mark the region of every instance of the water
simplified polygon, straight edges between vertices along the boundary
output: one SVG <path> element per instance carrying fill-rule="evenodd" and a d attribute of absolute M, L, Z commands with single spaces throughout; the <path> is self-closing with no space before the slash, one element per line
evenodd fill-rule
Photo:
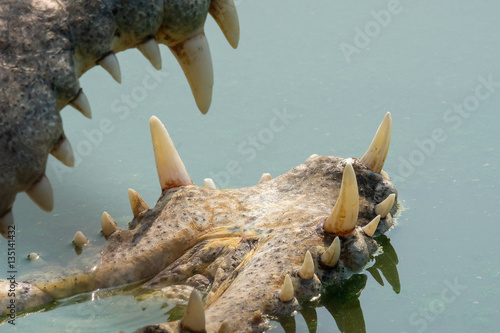
<path fill-rule="evenodd" d="M 82 230 L 96 245 L 104 243 L 99 234 L 101 213 L 106 209 L 123 228 L 131 217 L 126 189 L 133 188 L 152 206 L 160 194 L 150 141 L 148 118 L 156 114 L 168 129 L 193 180 L 200 185 L 205 177 L 212 177 L 222 188 L 254 185 L 264 171 L 276 176 L 299 164 L 313 153 L 346 157 L 363 155 L 384 113 L 390 110 L 393 120 L 392 143 L 384 169 L 392 176 L 405 209 L 397 227 L 386 235 L 398 258 L 399 294 L 382 273 L 378 278 L 382 285 L 367 271 L 353 278 L 340 290 L 333 290 L 323 300 L 319 308 L 307 308 L 292 319 L 272 322 L 275 331 L 318 332 L 497 332 L 500 324 L 498 304 L 500 293 L 499 247 L 496 229 L 500 215 L 498 187 L 500 85 L 499 2 L 401 1 L 397 7 L 393 1 L 348 2 L 250 1 L 237 1 L 242 33 L 239 49 L 232 50 L 210 17 L 205 30 L 211 46 L 215 76 L 214 100 L 207 116 L 198 113 L 186 81 L 169 51 L 162 47 L 164 74 L 153 78 L 149 63 L 134 49 L 118 55 L 124 84 L 118 85 L 100 68 L 93 69 L 80 81 L 94 109 L 91 122 L 70 108 L 62 110 L 66 135 L 81 158 L 73 170 L 50 158 L 47 173 L 55 192 L 54 212 L 43 213 L 24 195 L 20 194 L 13 209 L 18 229 L 17 246 L 20 257 L 36 250 L 46 262 L 65 262 L 76 256 L 70 243 L 75 231 Z M 0 326 L 0 332 L 21 331 L 64 332 L 71 321 L 83 332 L 132 330 L 143 325 L 167 320 L 171 308 L 163 303 L 139 304 L 132 295 L 114 296 L 91 294 L 68 300 L 50 310 L 17 319 L 15 328 L 9 325 Z M 285 111 L 293 117 L 258 150 L 248 151 L 250 137 L 269 127 L 275 113 Z M 229 178 L 221 177 L 231 160 L 239 162 L 239 172 Z M 19 258 L 18 270 L 25 272 L 38 268 Z M 162 83 L 151 90 L 142 90 L 144 79 Z M 128 106 L 123 96 L 135 94 L 134 104 Z M 391 9 L 391 17 L 372 14 Z M 463 113 L 453 112 L 453 107 L 462 104 Z M 358 29 L 368 32 L 367 38 L 359 37 Z"/>

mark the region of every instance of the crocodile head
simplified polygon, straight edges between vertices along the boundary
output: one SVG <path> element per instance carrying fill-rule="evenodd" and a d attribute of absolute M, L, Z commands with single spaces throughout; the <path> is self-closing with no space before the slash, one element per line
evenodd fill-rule
<path fill-rule="evenodd" d="M 317 298 L 325 285 L 339 282 L 365 267 L 380 246 L 372 236 L 376 233 L 385 233 L 393 224 L 392 216 L 395 212 L 397 191 L 382 168 L 388 151 L 392 121 L 389 112 L 385 117 L 365 155 L 361 159 L 313 155 L 303 164 L 273 179 L 266 174 L 256 186 L 238 189 L 216 189 L 212 181 L 206 179 L 206 186 L 197 186 L 193 184 L 165 128 L 155 116 L 150 121 L 153 144 L 162 194 L 154 207 L 150 209 L 135 191 L 130 190 L 129 195 L 134 217 L 127 230 L 120 230 L 108 213 L 103 213 L 101 224 L 103 233 L 107 240 L 106 246 L 93 260 L 42 273 L 28 279 L 30 292 L 25 295 L 26 304 L 37 304 L 83 292 L 141 281 L 147 281 L 143 288 L 158 290 L 174 285 L 192 284 L 194 280 L 207 282 L 194 284 L 206 296 L 204 305 L 197 290 L 192 290 L 185 317 L 179 321 L 154 325 L 143 328 L 137 332 L 219 332 L 264 331 L 269 328 L 265 317 L 290 314 L 299 309 L 301 299 Z"/>
<path fill-rule="evenodd" d="M 79 83 L 79 77 L 93 66 L 99 65 L 109 72 L 116 81 L 121 82 L 120 68 L 115 53 L 131 48 L 138 48 L 157 70 L 162 67 L 159 44 L 167 45 L 179 62 L 188 80 L 200 111 L 206 114 L 211 102 L 213 79 L 212 64 L 208 45 L 204 33 L 204 25 L 208 12 L 212 15 L 233 47 L 237 47 L 239 38 L 239 24 L 233 0 L 15 0 L 5 0 L 0 3 L 0 43 L 2 51 L 0 61 L 0 78 L 2 86 L 0 97 L 0 232 L 5 237 L 7 229 L 14 223 L 12 208 L 17 193 L 25 191 L 43 210 L 50 211 L 53 206 L 52 188 L 45 174 L 47 159 L 49 152 L 67 166 L 74 166 L 74 156 L 69 142 L 64 134 L 60 112 L 66 105 L 71 105 L 90 119 L 91 113 L 89 103 Z"/>

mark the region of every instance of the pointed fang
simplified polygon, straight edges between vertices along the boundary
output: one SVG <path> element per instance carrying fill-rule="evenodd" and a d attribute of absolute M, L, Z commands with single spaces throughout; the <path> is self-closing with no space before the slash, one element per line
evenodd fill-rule
<path fill-rule="evenodd" d="M 134 218 L 136 217 L 141 213 L 149 209 L 148 205 L 145 202 L 136 191 L 130 188 L 128 190 L 128 194 L 131 207 Z"/>
<path fill-rule="evenodd" d="M 188 81 L 195 99 L 197 106 L 202 113 L 206 114 L 211 104 L 213 84 L 213 73 L 212 62 L 208 43 L 204 33 L 202 32 L 197 35 L 179 43 L 169 47 L 181 66 Z"/>
<path fill-rule="evenodd" d="M 52 187 L 47 177 L 44 174 L 38 182 L 33 185 L 30 189 L 26 190 L 26 192 L 31 199 L 43 210 L 49 212 L 53 209 L 54 201 L 53 196 L 53 192 Z"/>
<path fill-rule="evenodd" d="M 285 302 L 291 301 L 294 297 L 294 288 L 290 277 L 287 273 L 284 280 L 284 282 L 278 296 L 280 300 L 280 301 Z"/>
<path fill-rule="evenodd" d="M 178 153 L 165 127 L 157 117 L 153 116 L 150 119 L 150 126 L 157 171 L 162 191 L 172 188 L 183 186 L 192 185 L 192 182 Z"/>
<path fill-rule="evenodd" d="M 377 215 L 374 219 L 362 228 L 364 232 L 367 236 L 372 237 L 376 230 L 378 226 L 381 216 L 379 215 Z"/>
<path fill-rule="evenodd" d="M 337 263 L 339 259 L 340 255 L 341 248 L 340 247 L 340 241 L 339 237 L 335 237 L 334 241 L 332 243 L 326 251 L 322 254 L 321 258 L 321 262 L 325 265 L 329 267 L 334 267 Z"/>
<path fill-rule="evenodd" d="M 376 205 L 375 206 L 375 214 L 379 215 L 383 218 L 387 217 L 386 216 L 391 210 L 394 204 L 395 200 L 395 193 L 392 193 L 385 199 L 380 203 Z"/>
<path fill-rule="evenodd" d="M 376 173 L 380 173 L 383 167 L 388 151 L 390 143 L 392 123 L 391 113 L 387 112 L 374 137 L 368 149 L 360 160 L 363 165 L 372 171 Z"/>
<path fill-rule="evenodd" d="M 75 245 L 75 246 L 80 248 L 89 243 L 88 239 L 87 239 L 81 231 L 77 231 L 75 234 L 73 241 L 73 242 Z"/>
<path fill-rule="evenodd" d="M 216 332 L 219 333 L 229 333 L 230 331 L 229 327 L 229 323 L 228 323 L 227 319 L 223 321 L 218 331 Z"/>
<path fill-rule="evenodd" d="M 191 332 L 205 332 L 205 317 L 204 308 L 200 294 L 194 289 L 193 290 L 190 295 L 186 311 L 180 323 L 182 329 Z"/>
<path fill-rule="evenodd" d="M 205 178 L 204 181 L 204 187 L 212 189 L 216 189 L 216 186 L 212 178 Z"/>
<path fill-rule="evenodd" d="M 307 251 L 304 260 L 303 264 L 301 268 L 298 273 L 301 278 L 307 280 L 313 278 L 314 274 L 314 262 L 311 255 L 310 251 Z"/>
<path fill-rule="evenodd" d="M 74 154 L 70 143 L 68 139 L 63 135 L 62 140 L 54 147 L 50 153 L 57 159 L 63 163 L 65 165 L 69 167 L 73 167 L 75 163 Z"/>
<path fill-rule="evenodd" d="M 233 0 L 212 0 L 209 8 L 209 12 L 214 19 L 217 23 L 224 34 L 227 40 L 232 47 L 236 49 L 239 43 L 240 29 L 238 16 L 235 5 Z"/>
<path fill-rule="evenodd" d="M 334 233 L 340 236 L 345 236 L 351 233 L 356 226 L 359 209 L 359 199 L 358 188 L 355 174 L 351 164 L 347 163 L 344 168 L 341 186 L 339 196 L 331 214 L 325 222 L 323 228 L 325 232 Z"/>
<path fill-rule="evenodd" d="M 114 52 L 109 52 L 107 55 L 100 60 L 97 61 L 97 64 L 103 67 L 113 78 L 116 82 L 121 83 L 121 73 L 119 63 L 117 58 Z"/>
<path fill-rule="evenodd" d="M 145 42 L 138 45 L 137 47 L 140 52 L 144 55 L 157 70 L 161 70 L 162 66 L 162 60 L 160 51 L 159 46 L 155 39 L 151 37 L 151 39 Z"/>
<path fill-rule="evenodd" d="M 116 223 L 112 218 L 107 212 L 103 212 L 101 219 L 101 222 L 102 232 L 105 237 L 107 237 L 117 230 L 119 230 L 119 228 Z"/>
<path fill-rule="evenodd" d="M 263 173 L 258 183 L 259 184 L 272 179 L 271 175 L 268 173 Z"/>
<path fill-rule="evenodd" d="M 3 237 L 7 239 L 9 232 L 9 227 L 14 226 L 14 219 L 13 215 L 12 210 L 9 210 L 8 212 L 1 217 L 0 218 L 0 232 Z"/>
<path fill-rule="evenodd" d="M 86 118 L 91 119 L 92 115 L 90 105 L 88 100 L 82 89 L 80 89 L 78 94 L 69 104 L 77 110 L 81 112 Z"/>

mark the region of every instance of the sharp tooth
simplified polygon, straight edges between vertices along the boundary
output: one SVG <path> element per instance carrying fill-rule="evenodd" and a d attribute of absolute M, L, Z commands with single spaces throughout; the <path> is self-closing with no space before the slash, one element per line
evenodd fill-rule
<path fill-rule="evenodd" d="M 145 202 L 136 191 L 130 188 L 128 190 L 128 194 L 131 207 L 133 214 L 134 217 L 136 217 L 141 213 L 149 209 L 148 205 Z"/>
<path fill-rule="evenodd" d="M 377 215 L 374 219 L 362 228 L 365 234 L 370 237 L 374 234 L 378 226 L 381 216 L 379 215 Z"/>
<path fill-rule="evenodd" d="M 209 12 L 214 19 L 217 23 L 224 34 L 229 43 L 233 48 L 237 48 L 239 41 L 240 30 L 238 17 L 235 5 L 233 0 L 212 0 L 209 8 Z"/>
<path fill-rule="evenodd" d="M 193 184 L 176 149 L 165 127 L 157 117 L 153 116 L 149 120 L 149 126 L 151 129 L 151 138 L 153 142 L 153 149 L 155 154 L 156 168 L 160 182 L 161 190 L 164 191 L 170 188 L 191 185 Z"/>
<path fill-rule="evenodd" d="M 87 244 L 88 244 L 89 241 L 88 240 L 81 231 L 77 231 L 75 234 L 73 241 L 73 242 L 76 246 L 77 247 L 81 247 Z"/>
<path fill-rule="evenodd" d="M 53 197 L 53 191 L 50 183 L 47 177 L 44 174 L 38 182 L 33 185 L 30 189 L 26 190 L 26 192 L 31 199 L 43 210 L 48 212 L 52 210 L 54 202 Z"/>
<path fill-rule="evenodd" d="M 323 228 L 325 232 L 334 233 L 340 236 L 344 236 L 350 234 L 356 226 L 359 209 L 359 197 L 357 183 L 355 174 L 351 164 L 347 163 L 344 168 L 342 181 L 339 196 L 332 212 L 324 224 Z"/>
<path fill-rule="evenodd" d="M 271 175 L 268 173 L 263 173 L 258 183 L 259 184 L 272 179 Z"/>
<path fill-rule="evenodd" d="M 7 239 L 8 237 L 9 226 L 14 226 L 14 220 L 12 210 L 9 210 L 8 212 L 1 217 L 0 218 L 0 233 L 1 233 L 3 237 Z"/>
<path fill-rule="evenodd" d="M 188 302 L 186 311 L 180 323 L 182 329 L 191 332 L 205 332 L 205 316 L 203 304 L 200 296 L 198 292 L 193 288 Z"/>
<path fill-rule="evenodd" d="M 121 73 L 119 63 L 116 56 L 113 51 L 104 56 L 101 60 L 97 61 L 97 64 L 103 67 L 113 78 L 113 79 L 119 83 L 121 83 Z"/>
<path fill-rule="evenodd" d="M 107 212 L 103 212 L 101 219 L 101 222 L 102 232 L 105 237 L 107 237 L 117 230 L 119 230 L 119 228 L 116 223 L 112 218 Z"/>
<path fill-rule="evenodd" d="M 380 203 L 376 205 L 375 206 L 375 214 L 379 215 L 383 218 L 387 217 L 386 216 L 391 210 L 394 204 L 395 200 L 395 193 L 392 193 L 384 200 Z"/>
<path fill-rule="evenodd" d="M 290 277 L 289 274 L 286 274 L 281 290 L 279 293 L 279 298 L 282 302 L 286 302 L 291 301 L 294 297 L 294 288 Z"/>
<path fill-rule="evenodd" d="M 384 164 L 388 151 L 390 143 L 392 123 L 391 113 L 387 112 L 375 135 L 375 136 L 366 152 L 360 160 L 362 164 L 372 171 L 376 173 L 380 173 Z"/>
<path fill-rule="evenodd" d="M 341 248 L 340 247 L 340 241 L 339 237 L 335 237 L 334 241 L 332 243 L 326 251 L 322 254 L 321 258 L 321 262 L 325 265 L 329 267 L 334 267 L 337 263 L 339 259 L 340 255 Z"/>
<path fill-rule="evenodd" d="M 179 43 L 169 47 L 181 66 L 189 83 L 197 105 L 199 109 L 203 114 L 207 113 L 211 103 L 213 83 L 213 73 L 212 62 L 208 43 L 203 31 L 197 35 Z"/>
<path fill-rule="evenodd" d="M 75 162 L 74 155 L 71 145 L 69 141 L 63 134 L 61 141 L 52 149 L 51 154 L 65 165 L 71 167 L 73 167 Z"/>
<path fill-rule="evenodd" d="M 150 62 L 157 70 L 161 70 L 162 66 L 162 60 L 160 51 L 159 46 L 155 39 L 151 37 L 151 39 L 145 42 L 138 45 L 137 47 L 139 50 Z"/>
<path fill-rule="evenodd" d="M 229 328 L 229 324 L 227 320 L 224 320 L 221 325 L 217 333 L 228 333 L 230 332 Z"/>
<path fill-rule="evenodd" d="M 90 119 L 92 118 L 92 115 L 90 105 L 87 98 L 82 89 L 80 89 L 78 94 L 69 104 L 77 110 L 81 112 L 84 116 Z"/>
<path fill-rule="evenodd" d="M 216 187 L 214 182 L 212 178 L 205 178 L 204 181 L 204 187 L 212 189 L 216 189 Z"/>
<path fill-rule="evenodd" d="M 304 260 L 303 264 L 298 274 L 303 279 L 311 279 L 314 275 L 314 261 L 313 261 L 311 253 L 307 250 Z"/>

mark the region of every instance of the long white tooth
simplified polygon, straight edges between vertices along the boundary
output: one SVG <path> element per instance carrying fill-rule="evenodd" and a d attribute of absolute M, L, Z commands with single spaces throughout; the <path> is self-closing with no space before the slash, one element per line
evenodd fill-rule
<path fill-rule="evenodd" d="M 78 247 L 82 247 L 87 244 L 88 244 L 89 241 L 88 240 L 81 231 L 77 231 L 74 236 L 73 243 Z"/>
<path fill-rule="evenodd" d="M 377 215 L 374 219 L 362 228 L 365 234 L 370 237 L 374 234 L 378 226 L 381 216 L 379 215 Z"/>
<path fill-rule="evenodd" d="M 230 331 L 229 327 L 229 323 L 228 323 L 227 319 L 223 321 L 218 331 L 216 332 L 219 333 L 229 333 Z"/>
<path fill-rule="evenodd" d="M 212 189 L 216 189 L 216 186 L 212 178 L 205 178 L 204 181 L 204 187 Z"/>
<path fill-rule="evenodd" d="M 178 61 L 189 83 L 197 105 L 199 109 L 203 114 L 207 113 L 211 103 L 213 84 L 213 73 L 212 62 L 208 43 L 204 33 L 204 31 L 192 37 L 173 46 L 168 46 Z"/>
<path fill-rule="evenodd" d="M 393 206 L 395 201 L 395 193 L 392 193 L 385 199 L 380 203 L 376 205 L 375 206 L 375 214 L 379 215 L 383 218 L 385 218 L 388 213 L 389 213 Z"/>
<path fill-rule="evenodd" d="M 109 53 L 103 58 L 101 60 L 97 61 L 97 64 L 103 67 L 113 78 L 113 79 L 119 83 L 121 83 L 121 73 L 119 63 L 117 58 L 113 51 Z"/>
<path fill-rule="evenodd" d="M 74 155 L 71 145 L 68 139 L 64 136 L 62 140 L 54 147 L 50 153 L 65 165 L 71 167 L 73 167 L 75 162 Z"/>
<path fill-rule="evenodd" d="M 134 217 L 136 217 L 141 213 L 149 209 L 148 205 L 145 202 L 136 191 L 130 188 L 128 190 L 128 194 L 131 207 L 133 214 Z"/>
<path fill-rule="evenodd" d="M 53 195 L 53 191 L 50 182 L 44 174 L 38 182 L 33 185 L 30 189 L 26 190 L 26 192 L 31 199 L 43 210 L 48 212 L 52 210 L 54 204 Z"/>
<path fill-rule="evenodd" d="M 331 214 L 325 222 L 323 228 L 325 232 L 334 233 L 340 236 L 344 236 L 349 234 L 354 230 L 358 218 L 359 206 L 359 199 L 358 188 L 355 174 L 351 164 L 347 163 L 344 168 L 341 186 L 339 196 Z"/>
<path fill-rule="evenodd" d="M 263 173 L 258 183 L 259 184 L 272 179 L 271 175 L 268 173 Z"/>
<path fill-rule="evenodd" d="M 190 295 L 186 311 L 182 319 L 180 324 L 182 329 L 191 332 L 205 332 L 205 316 L 203 303 L 200 295 L 194 288 Z"/>
<path fill-rule="evenodd" d="M 172 188 L 183 186 L 192 185 L 192 182 L 165 127 L 157 117 L 153 116 L 150 119 L 150 126 L 157 171 L 162 191 Z"/>
<path fill-rule="evenodd" d="M 236 49 L 239 43 L 240 28 L 238 16 L 235 5 L 233 0 L 212 0 L 209 8 L 209 12 L 214 19 L 217 23 L 231 46 Z"/>
<path fill-rule="evenodd" d="M 311 255 L 310 251 L 307 251 L 304 260 L 303 264 L 298 274 L 303 279 L 311 279 L 314 275 L 314 262 Z"/>
<path fill-rule="evenodd" d="M 101 222 L 102 232 L 105 237 L 107 237 L 117 230 L 119 230 L 119 228 L 116 223 L 112 218 L 107 212 L 103 212 L 101 219 Z"/>
<path fill-rule="evenodd" d="M 340 247 L 340 241 L 339 237 L 335 237 L 334 241 L 332 243 L 326 251 L 322 254 L 321 258 L 321 262 L 325 265 L 329 267 L 334 267 L 337 263 L 339 259 L 340 255 L 341 248 Z"/>
<path fill-rule="evenodd" d="M 376 173 L 380 173 L 383 167 L 388 151 L 390 143 L 392 123 L 391 113 L 387 112 L 374 137 L 368 149 L 360 160 L 362 164 L 372 171 Z"/>
<path fill-rule="evenodd" d="M 14 220 L 12 210 L 9 210 L 8 212 L 1 217 L 0 218 L 0 232 L 3 237 L 7 239 L 8 237 L 9 231 L 8 233 L 9 229 L 10 226 L 14 226 Z"/>
<path fill-rule="evenodd" d="M 84 116 L 90 119 L 92 118 L 92 115 L 90 105 L 88 100 L 82 89 L 80 89 L 78 94 L 69 104 L 77 110 L 81 112 Z"/>
<path fill-rule="evenodd" d="M 145 42 L 138 45 L 137 47 L 140 52 L 144 55 L 157 70 L 161 70 L 162 66 L 162 60 L 160 51 L 159 46 L 155 39 L 151 37 L 151 39 Z"/>
<path fill-rule="evenodd" d="M 282 302 L 286 302 L 291 301 L 294 297 L 294 288 L 290 277 L 287 273 L 284 280 L 284 282 L 278 296 L 279 298 Z"/>

